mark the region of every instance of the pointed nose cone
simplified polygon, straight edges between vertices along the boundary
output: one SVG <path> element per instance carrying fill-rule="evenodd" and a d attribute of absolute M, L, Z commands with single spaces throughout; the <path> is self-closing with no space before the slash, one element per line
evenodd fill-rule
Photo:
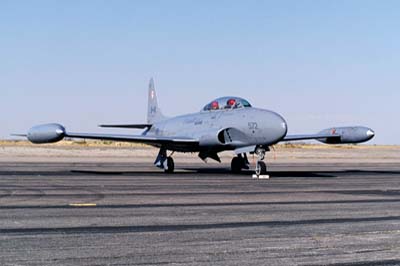
<path fill-rule="evenodd" d="M 366 133 L 368 138 L 371 139 L 375 136 L 375 132 L 371 129 L 368 129 Z"/>

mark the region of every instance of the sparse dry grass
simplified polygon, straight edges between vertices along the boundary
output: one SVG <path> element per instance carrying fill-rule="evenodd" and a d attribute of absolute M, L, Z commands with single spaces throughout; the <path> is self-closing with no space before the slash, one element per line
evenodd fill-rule
<path fill-rule="evenodd" d="M 274 145 L 274 148 L 279 150 L 280 149 L 363 149 L 380 148 L 378 149 L 386 148 L 390 149 L 400 147 L 396 145 L 375 145 L 361 144 L 363 145 L 355 144 L 344 144 L 340 145 L 324 144 L 318 144 L 302 143 L 286 142 L 288 143 L 277 144 L 279 145 Z"/>
<path fill-rule="evenodd" d="M 277 149 L 356 149 L 368 147 L 375 147 L 371 145 L 361 145 L 363 146 L 357 145 L 335 145 L 319 144 L 315 144 L 297 143 L 283 143 L 285 144 L 280 144 L 273 146 Z"/>
<path fill-rule="evenodd" d="M 68 147 L 128 147 L 139 148 L 148 147 L 147 145 L 138 143 L 118 142 L 109 141 L 91 140 L 65 140 L 57 143 L 49 144 L 41 144 L 40 146 L 47 147 L 45 146 Z M 0 140 L 0 146 L 37 146 L 37 144 L 33 144 L 28 141 L 24 140 Z"/>
<path fill-rule="evenodd" d="M 110 148 L 114 147 L 137 148 L 141 148 L 148 147 L 148 145 L 138 143 L 120 142 L 109 141 L 91 140 L 65 140 L 60 142 L 52 144 L 45 144 L 39 145 L 44 147 L 48 146 L 59 147 L 110 147 Z M 293 143 L 289 142 L 276 145 L 275 144 L 273 148 L 277 150 L 292 149 L 356 149 L 387 148 L 389 149 L 399 147 L 392 145 L 334 145 L 320 144 L 298 143 Z M 35 144 L 33 144 L 26 140 L 0 140 L 0 146 L 29 146 L 38 146 Z"/>

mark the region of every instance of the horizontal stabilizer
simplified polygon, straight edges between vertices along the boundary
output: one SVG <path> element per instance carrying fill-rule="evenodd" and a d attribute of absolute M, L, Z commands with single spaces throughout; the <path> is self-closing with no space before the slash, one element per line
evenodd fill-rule
<path fill-rule="evenodd" d="M 135 129 L 144 129 L 151 128 L 152 126 L 152 124 L 117 124 L 109 125 L 105 124 L 103 125 L 99 125 L 99 127 L 106 128 L 118 128 Z"/>
<path fill-rule="evenodd" d="M 27 134 L 11 134 L 11 136 L 20 137 L 27 137 Z"/>

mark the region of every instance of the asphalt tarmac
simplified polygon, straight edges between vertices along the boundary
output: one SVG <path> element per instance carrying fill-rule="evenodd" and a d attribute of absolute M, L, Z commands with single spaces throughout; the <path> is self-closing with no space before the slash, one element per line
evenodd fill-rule
<path fill-rule="evenodd" d="M 379 163 L 369 164 L 274 164 L 270 167 L 271 180 L 252 180 L 250 172 L 239 175 L 231 175 L 226 165 L 214 169 L 202 164 L 178 164 L 177 174 L 167 175 L 143 163 L 13 163 L 1 162 L 0 167 L 0 265 L 358 265 L 400 265 L 400 165 Z"/>

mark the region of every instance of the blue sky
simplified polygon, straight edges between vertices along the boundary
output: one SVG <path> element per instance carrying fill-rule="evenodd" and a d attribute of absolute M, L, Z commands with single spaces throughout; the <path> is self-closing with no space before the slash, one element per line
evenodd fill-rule
<path fill-rule="evenodd" d="M 378 133 L 373 143 L 382 144 L 400 144 L 399 102 L 400 68 L 400 1 L 341 0 L 329 1 L 140 1 L 14 1 L 1 0 L 0 6 L 0 138 L 7 138 L 11 132 L 26 132 L 32 125 L 49 122 L 60 122 L 72 131 L 102 131 L 95 126 L 100 123 L 139 123 L 145 121 L 147 86 L 150 77 L 154 77 L 161 107 L 168 116 L 199 111 L 211 99 L 225 95 L 237 95 L 248 99 L 253 105 L 277 111 L 285 117 L 289 125 L 289 133 L 313 133 L 330 126 L 353 125 L 371 126 Z"/>

